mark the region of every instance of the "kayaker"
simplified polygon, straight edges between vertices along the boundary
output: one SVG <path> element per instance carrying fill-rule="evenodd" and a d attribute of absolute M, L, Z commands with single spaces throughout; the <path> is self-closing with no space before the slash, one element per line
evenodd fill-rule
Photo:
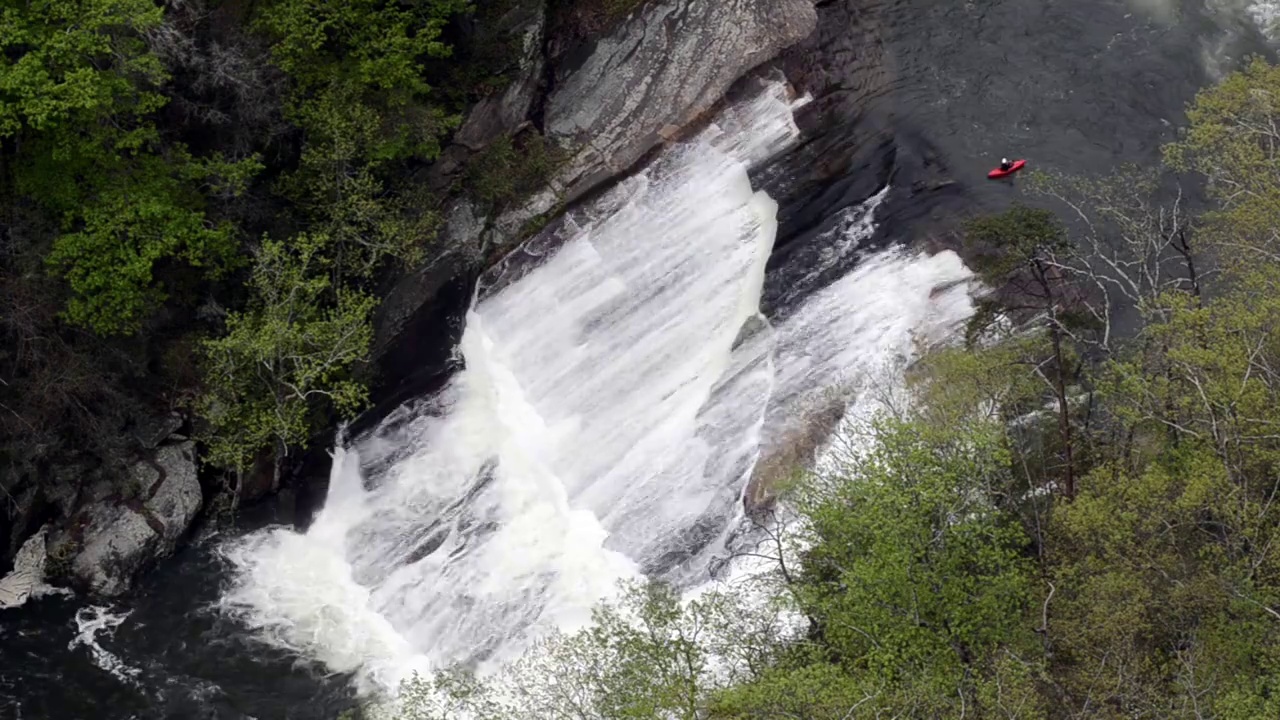
<path fill-rule="evenodd" d="M 1012 167 L 1013 163 L 1006 158 L 1002 158 L 1001 162 L 999 167 L 1002 172 L 1008 172 Z"/>

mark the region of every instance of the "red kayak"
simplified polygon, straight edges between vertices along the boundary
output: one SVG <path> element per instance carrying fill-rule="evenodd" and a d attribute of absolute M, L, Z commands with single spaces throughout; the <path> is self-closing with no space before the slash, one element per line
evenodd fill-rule
<path fill-rule="evenodd" d="M 1026 163 L 1025 159 L 1020 159 L 1013 162 L 1011 166 L 1007 171 L 1000 168 L 993 169 L 988 174 L 988 178 L 993 179 L 1000 179 L 1011 175 L 1022 169 Z"/>

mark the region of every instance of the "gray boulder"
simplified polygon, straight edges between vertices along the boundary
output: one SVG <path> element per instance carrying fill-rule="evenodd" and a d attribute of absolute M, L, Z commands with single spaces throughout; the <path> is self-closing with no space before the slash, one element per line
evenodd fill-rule
<path fill-rule="evenodd" d="M 598 183 L 631 167 L 653 148 L 712 108 L 735 81 L 752 69 L 813 33 L 817 19 L 813 0 L 671 0 L 651 4 L 597 44 L 585 62 L 558 81 L 546 105 L 546 133 L 575 155 L 558 179 L 571 200 Z"/>
<path fill-rule="evenodd" d="M 134 430 L 134 436 L 145 449 L 154 449 L 177 431 L 184 423 L 183 417 L 175 412 L 163 415 L 143 418 L 138 421 Z"/>
<path fill-rule="evenodd" d="M 14 569 L 0 581 L 0 609 L 14 608 L 22 605 L 34 594 L 40 591 L 43 587 L 44 574 L 47 557 L 45 546 L 47 528 L 42 527 L 36 534 L 27 539 L 14 558 Z"/>
<path fill-rule="evenodd" d="M 197 477 L 194 444 L 188 441 L 159 447 L 152 458 L 138 462 L 130 470 L 134 484 L 132 496 L 127 498 L 114 497 L 95 500 L 85 508 L 73 523 L 73 529 L 64 530 L 54 547 L 65 547 L 70 554 L 68 571 L 72 578 L 95 594 L 113 596 L 125 592 L 138 572 L 151 563 L 170 554 L 199 511 L 202 501 L 201 488 Z"/>

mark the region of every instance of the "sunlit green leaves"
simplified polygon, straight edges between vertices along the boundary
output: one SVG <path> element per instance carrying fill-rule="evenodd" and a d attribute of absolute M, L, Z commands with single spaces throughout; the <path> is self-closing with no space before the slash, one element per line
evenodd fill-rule
<path fill-rule="evenodd" d="M 272 56 L 294 83 L 293 113 L 313 144 L 319 147 L 358 141 L 366 147 L 359 155 L 375 160 L 420 156 L 432 157 L 439 151 L 438 136 L 454 122 L 427 100 L 431 89 L 424 76 L 424 60 L 449 56 L 452 49 L 438 38 L 449 18 L 470 8 L 468 0 L 433 0 L 408 4 L 386 0 L 276 0 L 263 7 L 258 24 L 276 39 Z"/>
<path fill-rule="evenodd" d="M 1039 255 L 1061 251 L 1069 241 L 1061 224 L 1052 212 L 1020 205 L 1000 214 L 979 216 L 966 221 L 964 228 L 965 243 L 972 255 L 971 265 L 986 281 L 996 284 L 1026 265 L 1031 259 Z"/>
<path fill-rule="evenodd" d="M 139 33 L 160 24 L 162 9 L 150 0 L 33 0 L 6 4 L 0 11 L 0 138 L 13 136 L 25 128 L 40 132 L 60 131 L 72 133 L 115 115 L 140 116 L 155 110 L 163 101 L 149 88 L 165 78 L 159 62 L 147 52 Z"/>
<path fill-rule="evenodd" d="M 228 316 L 226 335 L 205 342 L 207 388 L 201 402 L 202 413 L 208 424 L 209 461 L 222 467 L 245 468 L 260 449 L 274 447 L 279 452 L 305 444 L 311 427 L 310 416 L 318 407 L 330 407 L 349 415 L 360 408 L 366 397 L 365 387 L 351 377 L 352 367 L 366 356 L 372 337 L 370 314 L 377 303 L 371 296 L 348 290 L 334 290 L 325 268 L 330 262 L 321 254 L 329 240 L 322 236 L 298 235 L 287 243 L 265 240 L 256 258 L 252 278 L 253 301 L 248 309 Z"/>
<path fill-rule="evenodd" d="M 71 290 L 64 319 L 103 335 L 135 332 L 167 295 L 154 270 L 159 263 L 173 261 L 203 268 L 214 278 L 231 264 L 238 248 L 234 228 L 206 218 L 204 191 L 237 195 L 262 165 L 255 159 L 193 158 L 181 144 L 165 142 L 150 116 L 165 103 L 157 88 L 167 77 L 157 58 L 148 50 L 142 34 L 157 27 L 163 19 L 161 8 L 149 0 L 35 0 L 6 6 L 0 13 L 0 137 L 15 137 L 13 162 L 5 165 L 13 188 L 60 218 L 62 229 L 46 258 L 49 269 L 66 278 Z"/>
<path fill-rule="evenodd" d="M 1221 207 L 1208 215 L 1212 238 L 1224 252 L 1221 258 L 1230 265 L 1234 260 L 1253 261 L 1259 251 L 1273 256 L 1280 244 L 1275 233 L 1280 221 L 1280 69 L 1256 57 L 1242 71 L 1231 74 L 1219 84 L 1201 91 L 1186 112 L 1189 126 L 1181 140 L 1164 148 L 1166 161 L 1175 169 L 1197 171 L 1207 178 L 1210 192 Z"/>
<path fill-rule="evenodd" d="M 932 692 L 958 700 L 957 689 L 1002 646 L 1026 642 L 1023 615 L 1031 598 L 1030 567 L 1020 554 L 1028 541 L 1014 518 L 999 510 L 992 498 L 1010 484 L 1009 460 L 998 424 L 976 422 L 965 428 L 940 429 L 888 421 L 878 427 L 865 452 L 841 465 L 839 476 L 826 478 L 801 497 L 801 507 L 812 526 L 812 545 L 805 559 L 805 581 L 799 589 L 802 607 L 820 626 L 823 642 L 851 671 L 868 673 L 888 689 L 910 682 L 914 693 Z"/>
<path fill-rule="evenodd" d="M 68 320 L 103 335 L 134 332 L 149 312 L 165 300 L 165 292 L 154 272 L 158 263 L 174 259 L 205 270 L 206 275 L 214 278 L 237 263 L 239 245 L 233 227 L 211 223 L 200 210 L 202 199 L 189 185 L 201 179 L 226 184 L 232 193 L 243 186 L 243 176 L 256 171 L 256 163 L 196 163 L 180 153 L 171 164 L 161 157 L 141 154 L 126 165 L 129 171 L 109 174 L 111 181 L 92 188 L 81 186 L 78 210 L 65 213 L 68 231 L 56 238 L 46 261 L 54 271 L 66 277 L 72 292 L 65 315 Z M 228 172 L 225 178 L 204 175 L 210 171 Z"/>

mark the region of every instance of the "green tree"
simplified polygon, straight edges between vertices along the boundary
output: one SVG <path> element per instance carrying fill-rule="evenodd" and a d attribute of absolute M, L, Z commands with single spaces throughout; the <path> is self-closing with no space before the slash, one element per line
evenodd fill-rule
<path fill-rule="evenodd" d="M 124 121 L 127 126 L 159 107 L 164 101 L 152 88 L 165 78 L 162 66 L 147 50 L 139 33 L 158 26 L 163 16 L 160 7 L 148 0 L 32 0 L 7 4 L 0 12 L 0 138 L 11 138 L 25 131 L 57 132 L 68 142 L 110 120 Z"/>
<path fill-rule="evenodd" d="M 657 583 L 624 583 L 619 600 L 595 608 L 590 626 L 573 633 L 554 633 L 540 640 L 521 658 L 483 681 L 454 669 L 429 678 L 415 677 L 402 687 L 398 700 L 374 711 L 374 717 L 393 717 L 399 720 L 443 720 L 465 716 L 480 720 L 506 720 L 517 717 L 532 720 L 649 720 L 653 718 L 701 719 L 711 693 L 736 676 L 735 671 L 777 641 L 776 616 L 746 607 L 739 598 L 713 593 L 684 604 L 673 588 Z"/>
<path fill-rule="evenodd" d="M 351 414 L 366 400 L 366 388 L 352 377 L 352 367 L 366 356 L 373 335 L 369 317 L 376 303 L 370 296 L 348 289 L 334 288 L 325 269 L 330 262 L 320 253 L 328 244 L 328 238 L 299 234 L 287 244 L 267 239 L 257 254 L 250 286 L 254 297 L 248 309 L 228 316 L 226 335 L 206 342 L 206 389 L 200 405 L 207 427 L 208 460 L 218 466 L 246 469 L 260 449 L 274 448 L 278 460 L 293 446 L 305 446 L 312 426 L 312 413 L 326 406 Z"/>
<path fill-rule="evenodd" d="M 1274 431 L 1280 399 L 1273 369 L 1280 360 L 1275 322 L 1280 266 L 1256 260 L 1249 269 L 1237 268 L 1229 282 L 1206 300 L 1188 289 L 1167 292 L 1144 306 L 1145 323 L 1128 353 L 1110 363 L 1101 376 L 1098 399 L 1112 429 L 1105 440 L 1103 462 L 1082 478 L 1076 502 L 1055 508 L 1047 537 L 1047 567 L 1056 589 L 1045 607 L 1047 637 L 1056 652 L 1053 673 L 1071 709 L 1069 717 L 1264 717 L 1276 710 L 1277 654 L 1280 650 L 1280 520 L 1275 505 L 1280 445 Z"/>
<path fill-rule="evenodd" d="M 352 371 L 367 356 L 373 332 L 371 317 L 378 300 L 367 291 L 391 259 L 410 264 L 420 259 L 436 227 L 435 203 L 409 178 L 409 161 L 434 159 L 442 136 L 457 120 L 432 100 L 423 61 L 448 56 L 451 48 L 439 39 L 447 20 L 470 7 L 464 0 L 432 0 L 410 4 L 388 0 L 275 0 L 260 7 L 255 24 L 272 39 L 271 57 L 292 83 L 286 113 L 302 133 L 297 165 L 281 176 L 275 188 L 289 201 L 295 226 L 307 229 L 286 244 L 266 242 L 254 268 L 248 309 L 230 316 L 224 336 L 206 344 L 207 389 L 200 408 L 210 427 L 210 461 L 226 467 L 242 468 L 263 449 L 271 448 L 278 462 L 293 445 L 304 444 L 314 425 L 331 420 L 325 409 L 354 412 L 368 392 Z"/>
<path fill-rule="evenodd" d="M 789 590 L 813 625 L 808 638 L 755 678 L 721 694 L 715 706 L 717 716 L 737 718 L 777 717 L 858 718 L 894 713 L 910 717 L 956 717 L 964 706 L 977 711 L 1022 703 L 1034 695 L 1031 679 L 1038 671 L 1035 638 L 1025 620 L 1033 599 L 1031 563 L 1023 556 L 1028 540 L 1015 516 L 1001 510 L 996 501 L 1014 482 L 1000 424 L 980 421 L 945 427 L 896 419 L 877 424 L 862 451 L 840 463 L 839 471 L 815 477 L 798 496 L 798 506 L 810 529 L 801 577 Z M 1037 717 L 1033 702 L 1022 717 Z"/>
<path fill-rule="evenodd" d="M 1275 259 L 1280 248 L 1276 228 L 1280 226 L 1280 69 L 1260 58 L 1254 58 L 1243 70 L 1231 74 L 1218 84 L 1201 91 L 1187 110 L 1188 127 L 1180 140 L 1165 147 L 1165 161 L 1178 170 L 1193 170 L 1205 176 L 1211 196 L 1220 206 L 1205 217 L 1210 231 L 1208 236 L 1219 251 L 1219 258 L 1230 266 L 1236 259 L 1246 264 L 1260 257 Z"/>
<path fill-rule="evenodd" d="M 439 38 L 448 19 L 471 8 L 468 0 L 426 0 L 409 4 L 388 0 L 275 0 L 262 9 L 258 24 L 277 40 L 273 46 L 274 61 L 294 82 L 293 114 L 313 145 L 321 147 L 339 146 L 360 137 L 365 142 L 362 155 L 376 161 L 415 156 L 432 158 L 439 152 L 439 137 L 456 120 L 427 100 L 432 90 L 425 77 L 424 60 L 449 56 L 451 48 Z"/>
<path fill-rule="evenodd" d="M 100 166 L 97 187 L 77 187 L 83 196 L 77 209 L 66 212 L 64 226 L 69 230 L 56 238 L 46 260 L 49 266 L 66 279 L 73 293 L 66 310 L 66 320 L 104 334 L 135 332 L 148 312 L 163 303 L 167 297 L 162 281 L 155 276 L 158 264 L 171 259 L 204 270 L 206 278 L 216 278 L 238 264 L 239 239 L 236 228 L 228 222 L 212 223 L 199 208 L 205 203 L 197 186 L 227 183 L 237 195 L 249 175 L 261 168 L 255 159 L 239 163 L 201 163 L 177 148 L 165 153 L 140 152 L 109 170 Z"/>
<path fill-rule="evenodd" d="M 971 266 L 989 286 L 996 288 L 994 294 L 979 301 L 977 311 L 969 323 L 968 340 L 971 345 L 1001 325 L 1033 323 L 1032 332 L 1043 333 L 1049 342 L 1046 355 L 1030 365 L 1051 389 L 1058 416 L 1058 445 L 1062 453 L 1062 492 L 1068 499 L 1074 495 L 1077 443 L 1072 410 L 1071 386 L 1080 366 L 1077 352 L 1078 338 L 1075 326 L 1084 315 L 1079 309 L 1081 297 L 1073 285 L 1067 258 L 1072 252 L 1066 230 L 1051 212 L 1018 205 L 999 215 L 977 217 L 966 222 L 963 229 L 965 245 L 972 253 Z"/>
<path fill-rule="evenodd" d="M 168 259 L 206 268 L 215 275 L 233 262 L 237 246 L 232 226 L 211 221 L 205 214 L 205 192 L 213 187 L 236 195 L 260 166 L 254 157 L 233 163 L 220 158 L 196 159 L 181 144 L 164 141 L 152 117 L 166 103 L 158 88 L 167 79 L 163 68 L 141 37 L 163 20 L 160 8 L 146 0 L 75 0 L 64 2 L 36 1 L 7 5 L 0 14 L 0 141 L 8 137 L 3 188 L 39 203 L 60 220 L 61 229 L 48 256 L 49 268 L 66 277 L 72 291 L 65 318 L 102 334 L 133 332 L 166 295 L 154 269 Z"/>

